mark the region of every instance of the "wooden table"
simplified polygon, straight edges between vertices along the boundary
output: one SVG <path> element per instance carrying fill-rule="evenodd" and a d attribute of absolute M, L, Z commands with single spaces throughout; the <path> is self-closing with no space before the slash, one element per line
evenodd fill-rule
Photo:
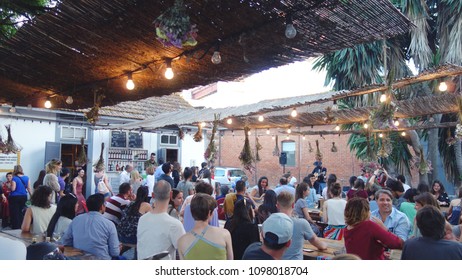
<path fill-rule="evenodd" d="M 309 241 L 305 241 L 303 248 L 306 249 L 312 250 L 312 252 L 303 251 L 304 259 L 310 260 L 317 259 L 317 257 L 324 257 L 328 259 L 331 259 L 335 257 L 335 255 L 346 253 L 346 250 L 344 244 L 344 240 L 334 240 L 323 238 L 318 238 L 328 245 L 326 250 L 320 250 L 313 245 Z M 400 260 L 402 251 L 393 249 L 390 255 L 391 260 Z"/>
<path fill-rule="evenodd" d="M 35 235 L 31 233 L 24 233 L 19 229 L 15 230 L 4 230 L 0 232 L 0 236 L 8 238 L 13 240 L 17 240 L 23 242 L 26 246 L 26 247 L 32 244 L 32 239 L 35 238 L 37 239 L 36 242 L 43 242 L 44 240 L 43 236 Z M 86 260 L 93 259 L 98 259 L 93 255 L 73 247 L 64 247 L 64 255 L 69 258 L 72 259 Z"/>

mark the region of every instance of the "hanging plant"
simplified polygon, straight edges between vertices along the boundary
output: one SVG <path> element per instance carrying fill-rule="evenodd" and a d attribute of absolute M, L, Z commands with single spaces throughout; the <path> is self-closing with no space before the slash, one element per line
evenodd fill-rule
<path fill-rule="evenodd" d="M 79 165 L 82 166 L 88 163 L 88 159 L 86 154 L 85 151 L 84 139 L 82 136 L 80 143 L 81 141 L 81 149 L 77 160 Z"/>
<path fill-rule="evenodd" d="M 379 130 L 393 129 L 393 130 L 397 129 L 397 128 L 394 123 L 394 115 L 397 110 L 397 106 L 394 102 L 390 101 L 391 102 L 384 102 L 379 105 L 377 109 L 371 111 L 370 114 L 369 118 L 371 122 L 372 127 Z"/>
<path fill-rule="evenodd" d="M 323 117 L 323 119 L 326 124 L 330 124 L 338 121 L 337 120 L 337 119 L 334 115 L 333 117 L 332 108 L 330 107 L 331 106 L 327 107 L 325 112 L 327 116 Z"/>
<path fill-rule="evenodd" d="M 316 152 L 315 157 L 316 161 L 321 161 L 323 160 L 323 156 L 321 152 L 319 147 L 319 143 L 317 139 L 315 142 L 316 142 Z"/>
<path fill-rule="evenodd" d="M 255 168 L 253 165 L 254 161 L 254 159 L 250 145 L 248 135 L 248 131 L 249 133 L 250 129 L 247 125 L 244 128 L 245 137 L 244 146 L 239 156 L 239 159 L 244 168 L 245 169 L 252 173 Z"/>
<path fill-rule="evenodd" d="M 214 163 L 217 158 L 217 154 L 216 156 L 217 150 L 214 138 L 217 130 L 219 119 L 219 114 L 215 114 L 214 116 L 214 120 L 213 125 L 212 132 L 209 144 L 204 154 L 204 157 L 207 162 L 211 165 Z"/>
<path fill-rule="evenodd" d="M 256 150 L 256 154 L 255 159 L 257 162 L 261 161 L 260 154 L 259 156 L 259 151 L 262 150 L 263 147 L 262 146 L 259 142 L 259 138 L 257 136 L 256 140 L 256 144 L 255 146 Z"/>
<path fill-rule="evenodd" d="M 451 146 L 455 144 L 457 140 L 455 139 L 457 138 L 452 137 L 451 130 L 449 129 L 447 129 L 447 133 L 446 142 L 448 146 Z"/>
<path fill-rule="evenodd" d="M 182 0 L 175 0 L 174 5 L 154 20 L 154 22 L 156 29 L 156 34 L 157 40 L 161 42 L 165 46 L 174 46 L 178 48 L 181 48 L 185 46 L 195 46 L 197 43 L 196 39 L 198 31 L 195 24 L 190 24 L 190 18 L 186 11 L 186 7 Z"/>
<path fill-rule="evenodd" d="M 4 149 L 4 153 L 7 154 L 13 153 L 15 154 L 23 149 L 22 148 L 22 147 L 14 142 L 11 132 L 11 126 L 9 125 L 5 125 L 7 132 L 8 135 L 7 138 Z"/>
<path fill-rule="evenodd" d="M 311 152 L 312 154 L 313 150 L 312 146 L 310 142 L 308 142 L 309 148 L 308 150 L 310 154 Z"/>
<path fill-rule="evenodd" d="M 105 146 L 103 141 L 101 144 L 101 151 L 100 156 L 97 162 L 93 165 L 95 168 L 95 170 L 104 170 L 105 168 L 104 160 L 103 156 L 104 148 Z"/>
<path fill-rule="evenodd" d="M 276 134 L 275 139 L 275 147 L 272 153 L 273 155 L 274 156 L 275 156 L 279 157 L 280 155 L 280 151 L 278 145 L 278 137 Z"/>
<path fill-rule="evenodd" d="M 194 134 L 193 139 L 196 142 L 198 142 L 202 141 L 203 138 L 202 133 L 202 127 L 199 123 L 198 126 L 198 131 Z"/>
<path fill-rule="evenodd" d="M 6 153 L 7 149 L 6 144 L 3 140 L 1 134 L 0 135 L 0 153 Z"/>
<path fill-rule="evenodd" d="M 106 96 L 102 94 L 98 94 L 98 96 L 97 96 L 93 107 L 88 111 L 84 113 L 84 115 L 89 123 L 93 125 L 97 124 L 96 123 L 99 119 L 99 111 L 102 101 L 105 97 Z"/>
<path fill-rule="evenodd" d="M 420 147 L 420 155 L 413 158 L 414 165 L 413 166 L 417 168 L 419 173 L 422 175 L 428 174 L 431 173 L 432 169 L 432 165 L 430 160 L 426 160 L 425 161 L 422 147 Z"/>
<path fill-rule="evenodd" d="M 184 135 L 185 135 L 183 130 L 181 130 L 183 129 L 179 127 L 178 133 L 178 137 L 181 141 L 182 140 L 184 139 Z"/>
<path fill-rule="evenodd" d="M 332 142 L 331 152 L 337 152 L 338 151 L 336 145 L 335 147 L 335 142 Z"/>

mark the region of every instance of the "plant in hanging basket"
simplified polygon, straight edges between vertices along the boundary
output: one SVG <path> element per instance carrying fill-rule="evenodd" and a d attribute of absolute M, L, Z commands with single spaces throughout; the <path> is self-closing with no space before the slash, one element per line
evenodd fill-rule
<path fill-rule="evenodd" d="M 202 141 L 203 138 L 202 133 L 202 127 L 199 123 L 198 126 L 198 131 L 194 134 L 193 139 L 196 142 L 198 142 Z"/>
<path fill-rule="evenodd" d="M 156 29 L 156 34 L 157 40 L 161 42 L 165 46 L 174 46 L 178 48 L 181 48 L 185 46 L 195 46 L 197 43 L 196 39 L 198 31 L 195 24 L 191 24 L 189 16 L 186 11 L 186 7 L 182 0 L 175 0 L 175 4 L 154 20 L 154 22 Z"/>
<path fill-rule="evenodd" d="M 105 144 L 104 146 L 104 142 L 102 142 L 101 145 L 101 149 L 100 156 L 97 162 L 93 165 L 95 168 L 95 170 L 104 170 L 105 168 L 104 159 L 103 155 Z"/>
<path fill-rule="evenodd" d="M 84 115 L 87 120 L 90 124 L 95 125 L 96 123 L 99 119 L 99 111 L 102 101 L 105 97 L 105 95 L 101 94 L 100 93 L 97 97 L 93 107 L 88 111 L 84 113 Z"/>
<path fill-rule="evenodd" d="M 22 147 L 16 143 L 15 142 L 12 137 L 11 130 L 11 126 L 9 125 L 5 125 L 8 134 L 7 138 L 3 152 L 6 154 L 14 153 L 15 154 L 23 149 L 22 148 Z"/>
<path fill-rule="evenodd" d="M 373 128 L 381 130 L 388 129 L 397 129 L 397 128 L 394 123 L 394 115 L 397 110 L 397 105 L 393 102 L 385 102 L 380 105 L 377 109 L 371 111 L 369 118 L 371 122 Z"/>
<path fill-rule="evenodd" d="M 256 152 L 255 161 L 257 161 L 257 162 L 261 161 L 260 154 L 259 156 L 259 151 L 263 149 L 262 145 L 259 143 L 259 139 L 257 136 L 256 140 L 255 149 L 256 147 Z"/>
<path fill-rule="evenodd" d="M 249 141 L 248 134 L 248 133 L 250 129 L 247 125 L 244 128 L 245 137 L 244 146 L 239 156 L 239 159 L 244 168 L 245 169 L 252 173 L 255 168 L 253 165 L 254 161 L 254 156 L 253 156 Z"/>

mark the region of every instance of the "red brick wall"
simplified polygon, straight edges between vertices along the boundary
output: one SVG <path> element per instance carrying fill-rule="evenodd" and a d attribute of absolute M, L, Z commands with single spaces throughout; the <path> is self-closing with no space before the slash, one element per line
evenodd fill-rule
<path fill-rule="evenodd" d="M 360 174 L 359 162 L 349 150 L 347 143 L 349 135 L 323 135 L 322 139 L 319 135 L 306 136 L 304 141 L 301 136 L 291 135 L 290 140 L 295 141 L 296 150 L 295 155 L 296 166 L 286 166 L 285 171 L 290 171 L 296 177 L 299 183 L 309 172 L 310 174 L 314 167 L 316 147 L 315 140 L 319 141 L 320 149 L 323 155 L 323 166 L 327 168 L 328 174 L 335 173 L 342 185 L 348 185 L 349 176 Z M 256 164 L 256 170 L 252 175 L 247 171 L 251 185 L 255 184 L 260 176 L 268 176 L 270 186 L 276 185 L 283 173 L 283 169 L 279 162 L 279 158 L 272 155 L 275 145 L 275 140 L 272 140 L 272 135 L 267 135 L 265 130 L 258 130 L 259 142 L 263 147 L 259 154 L 262 160 Z M 234 131 L 234 137 L 232 131 L 227 131 L 220 138 L 219 147 L 219 157 L 216 164 L 218 166 L 242 167 L 238 158 L 244 144 L 244 136 L 243 131 Z M 252 130 L 252 134 L 249 138 L 251 147 L 255 153 L 255 130 Z M 279 148 L 282 152 L 281 142 L 287 139 L 284 135 L 279 135 Z M 331 151 L 332 145 L 334 141 L 338 151 L 334 153 Z M 331 125 L 324 128 L 317 127 L 317 130 L 332 129 Z M 312 144 L 313 152 L 309 153 L 309 146 L 308 142 Z"/>

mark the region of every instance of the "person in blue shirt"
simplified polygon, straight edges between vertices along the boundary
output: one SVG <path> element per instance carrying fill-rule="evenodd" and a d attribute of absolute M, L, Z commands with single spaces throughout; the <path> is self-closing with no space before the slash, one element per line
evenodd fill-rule
<path fill-rule="evenodd" d="M 310 189 L 310 193 L 309 194 L 306 198 L 307 203 L 309 208 L 316 208 L 316 207 L 318 203 L 318 198 L 316 194 L 316 191 L 314 185 L 316 182 L 317 184 L 316 180 L 317 178 L 312 174 L 310 174 L 303 179 L 303 182 L 307 183 Z"/>

